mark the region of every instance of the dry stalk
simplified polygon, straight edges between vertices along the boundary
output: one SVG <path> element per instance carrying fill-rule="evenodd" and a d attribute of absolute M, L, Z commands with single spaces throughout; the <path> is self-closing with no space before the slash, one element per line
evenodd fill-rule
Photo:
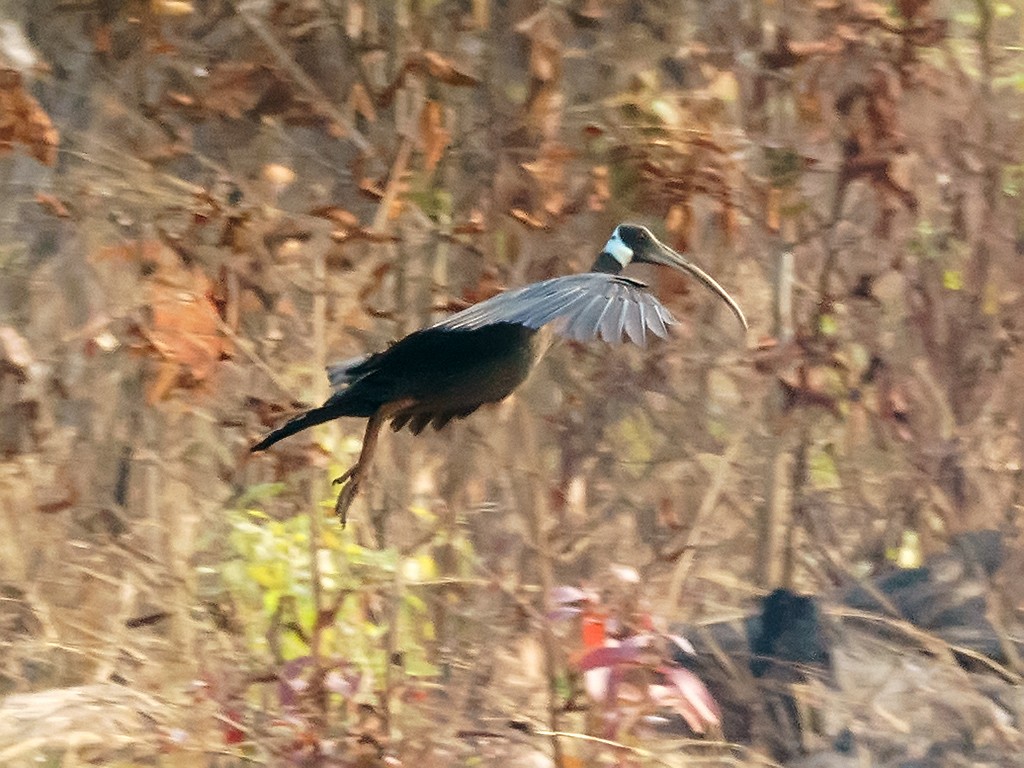
<path fill-rule="evenodd" d="M 369 141 L 340 111 L 327 97 L 278 41 L 257 15 L 254 8 L 255 4 L 247 1 L 234 3 L 235 10 L 244 23 L 261 41 L 275 58 L 280 66 L 287 71 L 299 86 L 318 102 L 321 109 L 344 131 L 345 135 L 359 150 L 369 156 L 375 156 L 376 152 Z"/>
<path fill-rule="evenodd" d="M 730 469 L 746 440 L 749 433 L 749 426 L 738 433 L 721 458 L 710 485 L 707 490 L 685 543 L 683 552 L 676 564 L 671 577 L 666 608 L 671 616 L 679 604 L 682 592 L 696 557 L 696 548 L 704 534 L 712 513 L 716 507 L 730 473 Z"/>

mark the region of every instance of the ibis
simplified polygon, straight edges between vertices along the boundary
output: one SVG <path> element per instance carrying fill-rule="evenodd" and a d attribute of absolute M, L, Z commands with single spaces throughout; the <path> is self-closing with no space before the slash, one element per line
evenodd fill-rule
<path fill-rule="evenodd" d="M 429 425 L 438 431 L 452 420 L 467 417 L 483 405 L 502 401 L 524 382 L 541 351 L 536 338 L 541 328 L 548 325 L 559 335 L 582 343 L 600 339 L 616 345 L 626 339 L 643 347 L 651 336 L 666 338 L 675 319 L 644 283 L 620 274 L 630 262 L 669 266 L 692 276 L 724 301 L 745 330 L 748 324 L 740 307 L 722 286 L 690 260 L 658 240 L 647 227 L 625 223 L 617 226 L 587 273 L 557 277 L 507 291 L 465 309 L 429 327 L 411 333 L 384 350 L 331 365 L 326 369 L 334 392 L 326 402 L 289 420 L 250 449 L 261 452 L 290 435 L 340 417 L 368 418 L 358 462 L 334 483 L 344 483 L 335 508 L 342 521 L 368 472 L 381 427 L 388 421 L 395 432 L 406 427 L 416 435 Z"/>

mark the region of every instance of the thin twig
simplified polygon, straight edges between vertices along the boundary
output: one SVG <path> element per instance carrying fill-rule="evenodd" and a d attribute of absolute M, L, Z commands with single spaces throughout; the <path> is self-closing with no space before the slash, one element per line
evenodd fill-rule
<path fill-rule="evenodd" d="M 675 768 L 679 763 L 667 761 L 651 750 L 633 746 L 620 742 L 584 733 L 536 729 L 530 732 L 535 735 L 556 738 L 564 738 L 607 746 L 671 768 Z M 699 739 L 685 739 L 672 742 L 674 749 L 693 748 L 709 751 L 715 749 L 727 750 L 733 755 L 739 754 L 769 768 L 782 768 L 779 764 L 761 755 L 742 745 L 721 741 L 714 741 Z M 691 756 L 687 758 L 686 764 L 691 765 L 702 760 Z M 720 756 L 714 756 L 716 761 L 724 759 Z M 735 757 L 725 758 L 725 760 L 735 761 Z"/>
<path fill-rule="evenodd" d="M 309 542 L 311 593 L 313 605 L 313 625 L 310 629 L 310 656 L 313 668 L 314 691 L 321 728 L 326 728 L 327 708 L 321 654 L 323 587 L 319 563 L 319 555 L 321 540 L 321 513 L 318 503 L 320 499 L 320 484 L 317 479 L 318 473 L 311 473 L 309 480 L 310 503 Z M 317 370 L 323 370 L 326 365 L 326 328 L 327 298 L 324 289 L 314 292 L 312 331 L 313 352 Z M 326 264 L 326 251 L 330 241 L 322 230 L 310 243 L 309 249 L 311 258 L 314 283 L 319 288 L 324 288 L 327 279 Z M 315 389 L 318 401 L 325 400 L 329 391 L 326 377 L 318 377 Z"/>
<path fill-rule="evenodd" d="M 376 156 L 376 152 L 369 141 L 334 105 L 277 40 L 256 14 L 251 0 L 244 2 L 235 2 L 234 9 L 245 24 L 261 41 L 269 50 L 278 62 L 307 94 L 315 98 L 319 106 L 345 133 L 345 137 L 354 143 L 360 151 L 370 156 Z"/>
<path fill-rule="evenodd" d="M 715 509 L 729 475 L 731 467 L 748 436 L 749 428 L 744 428 L 727 448 L 720 460 L 711 484 L 705 494 L 693 524 L 687 537 L 683 554 L 677 562 L 670 581 L 667 606 L 670 612 L 678 606 L 683 587 L 694 562 L 696 547 L 704 532 L 705 524 L 710 515 Z"/>
<path fill-rule="evenodd" d="M 545 491 L 546 485 L 542 480 L 537 439 L 530 414 L 525 412 L 521 401 L 517 401 L 518 418 L 519 450 L 513 450 L 513 455 L 528 457 L 532 459 L 525 486 L 529 491 L 530 498 L 526 505 L 529 510 L 529 524 L 537 555 L 542 605 L 540 624 L 548 689 L 548 715 L 554 764 L 558 766 L 564 765 L 564 754 L 558 738 L 562 710 L 558 688 L 557 643 L 547 613 L 549 609 L 548 603 L 554 590 L 553 560 L 550 545 L 550 534 L 545 524 L 550 518 L 547 507 Z"/>
<path fill-rule="evenodd" d="M 389 214 L 399 192 L 401 178 L 404 173 L 410 157 L 413 146 L 413 140 L 408 136 L 404 136 L 391 168 L 386 188 L 376 211 L 371 227 L 373 232 L 383 232 L 386 226 Z"/>

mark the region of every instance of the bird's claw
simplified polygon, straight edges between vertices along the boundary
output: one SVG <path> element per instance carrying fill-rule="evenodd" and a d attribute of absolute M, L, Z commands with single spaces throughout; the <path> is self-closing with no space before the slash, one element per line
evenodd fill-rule
<path fill-rule="evenodd" d="M 332 480 L 332 486 L 336 486 L 342 484 L 351 477 L 352 477 L 359 467 L 359 464 L 357 464 L 347 470 L 340 476 Z"/>
<path fill-rule="evenodd" d="M 352 476 L 350 481 L 340 490 L 335 506 L 335 513 L 341 524 L 342 529 L 346 528 L 347 518 L 347 512 L 358 491 L 360 477 L 356 476 Z M 342 481 L 353 474 L 350 470 L 346 475 L 338 479 Z"/>

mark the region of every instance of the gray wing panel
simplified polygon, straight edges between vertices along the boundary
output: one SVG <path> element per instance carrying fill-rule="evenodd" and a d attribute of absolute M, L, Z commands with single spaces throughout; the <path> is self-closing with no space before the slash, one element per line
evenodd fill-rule
<path fill-rule="evenodd" d="M 340 362 L 329 365 L 326 368 L 329 381 L 331 386 L 336 389 L 346 386 L 352 383 L 354 379 L 351 369 L 356 368 L 370 358 L 371 354 L 365 354 L 356 357 L 350 358 Z"/>
<path fill-rule="evenodd" d="M 456 314 L 433 326 L 437 328 L 470 330 L 496 323 L 513 323 L 536 329 L 553 322 L 555 331 L 561 335 L 583 343 L 599 337 L 614 344 L 621 343 L 625 334 L 634 344 L 645 345 L 648 331 L 661 338 L 667 337 L 667 326 L 675 322 L 668 311 L 647 289 L 643 283 L 607 273 L 586 273 L 550 279 L 503 293 Z"/>

